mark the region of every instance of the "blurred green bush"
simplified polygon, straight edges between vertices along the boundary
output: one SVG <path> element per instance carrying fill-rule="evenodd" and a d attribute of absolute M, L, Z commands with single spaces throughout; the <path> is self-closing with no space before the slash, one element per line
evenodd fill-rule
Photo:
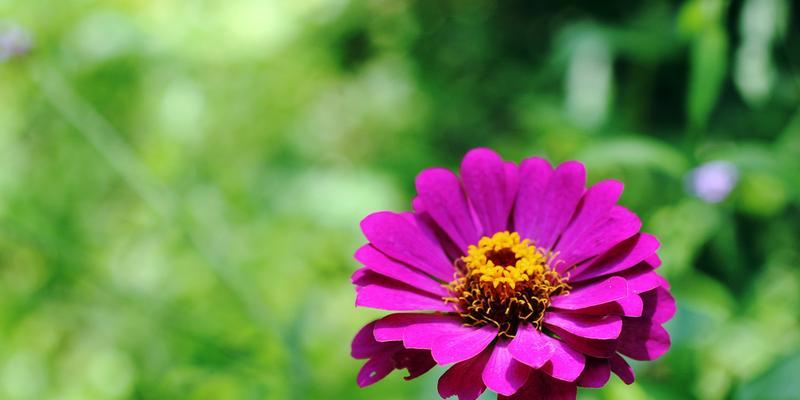
<path fill-rule="evenodd" d="M 371 388 L 358 390 L 353 379 L 361 363 L 349 358 L 349 340 L 362 322 L 381 313 L 353 308 L 351 254 L 361 242 L 358 220 L 373 210 L 409 208 L 415 173 L 432 165 L 454 166 L 469 147 L 491 146 L 511 160 L 541 154 L 555 161 L 576 158 L 588 164 L 592 181 L 614 177 L 627 183 L 623 202 L 642 216 L 647 230 L 662 238 L 663 273 L 670 278 L 680 311 L 669 327 L 675 346 L 662 361 L 637 366 L 638 382 L 627 388 L 616 379 L 605 389 L 582 392 L 584 399 L 800 399 L 800 249 L 800 48 L 796 12 L 789 0 L 507 1 L 272 0 L 182 1 L 0 0 L 0 343 L 0 398 L 7 399 L 410 399 L 434 399 L 436 373 L 408 384 L 397 373 Z M 733 173 L 728 178 L 694 169 L 710 161 L 724 161 Z M 33 47 L 8 47 L 27 33 Z"/>

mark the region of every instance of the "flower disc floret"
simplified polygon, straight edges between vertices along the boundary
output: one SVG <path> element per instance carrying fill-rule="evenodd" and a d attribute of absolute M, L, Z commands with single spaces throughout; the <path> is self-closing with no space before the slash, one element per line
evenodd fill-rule
<path fill-rule="evenodd" d="M 569 288 L 566 282 L 551 266 L 554 258 L 553 254 L 532 244 L 529 239 L 522 240 L 517 232 L 504 231 L 496 233 L 491 237 L 485 236 L 480 239 L 477 245 L 470 245 L 466 255 L 457 261 L 457 270 L 455 279 L 448 285 L 453 296 L 445 300 L 457 303 L 466 323 L 473 326 L 491 324 L 498 327 L 501 335 L 513 336 L 519 323 L 523 321 L 528 321 L 539 327 L 545 311 L 550 304 L 550 297 L 567 292 Z"/>

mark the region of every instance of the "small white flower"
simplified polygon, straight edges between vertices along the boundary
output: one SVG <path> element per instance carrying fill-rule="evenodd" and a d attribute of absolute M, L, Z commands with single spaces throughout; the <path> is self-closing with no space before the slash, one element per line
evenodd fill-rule
<path fill-rule="evenodd" d="M 718 203 L 724 200 L 736 186 L 739 178 L 739 172 L 737 167 L 732 163 L 725 161 L 711 161 L 700 166 L 692 170 L 686 175 L 685 182 L 686 190 L 693 195 L 708 203 Z"/>
<path fill-rule="evenodd" d="M 26 30 L 19 26 L 12 24 L 5 24 L 0 21 L 0 62 L 23 55 L 30 51 L 33 43 L 30 35 Z"/>

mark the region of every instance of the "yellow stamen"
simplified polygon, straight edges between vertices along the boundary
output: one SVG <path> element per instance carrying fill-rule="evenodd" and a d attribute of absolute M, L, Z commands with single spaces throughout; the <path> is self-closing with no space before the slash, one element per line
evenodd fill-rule
<path fill-rule="evenodd" d="M 532 276 L 540 275 L 549 269 L 550 256 L 530 244 L 530 239 L 520 240 L 520 235 L 516 232 L 503 231 L 495 234 L 491 237 L 482 237 L 477 246 L 471 245 L 468 249 L 468 255 L 462 258 L 467 268 L 467 276 L 477 276 L 481 282 L 491 282 L 495 288 L 502 284 L 514 289 L 517 283 L 521 282 L 530 281 Z M 513 264 L 506 265 L 495 265 L 496 260 L 492 259 L 492 255 L 497 255 L 502 252 Z M 509 256 L 513 255 L 513 260 Z"/>
<path fill-rule="evenodd" d="M 497 326 L 503 335 L 512 336 L 519 322 L 527 321 L 539 326 L 545 310 L 549 307 L 551 296 L 566 292 L 569 288 L 564 279 L 551 267 L 554 255 L 548 251 L 538 248 L 528 239 L 522 240 L 517 232 L 504 231 L 496 233 L 491 237 L 482 237 L 477 244 L 469 246 L 466 256 L 457 261 L 458 271 L 454 280 L 449 286 L 454 297 L 444 299 L 459 304 L 462 316 L 469 325 L 479 325 L 491 324 Z"/>

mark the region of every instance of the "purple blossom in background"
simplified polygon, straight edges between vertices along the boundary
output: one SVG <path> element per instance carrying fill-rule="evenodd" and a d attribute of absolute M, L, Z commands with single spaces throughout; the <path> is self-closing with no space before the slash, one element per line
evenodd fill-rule
<path fill-rule="evenodd" d="M 3 62 L 12 58 L 21 56 L 29 52 L 32 47 L 32 40 L 30 34 L 22 28 L 14 24 L 0 23 L 0 62 Z"/>
<path fill-rule="evenodd" d="M 732 163 L 725 161 L 712 161 L 704 164 L 690 171 L 685 178 L 686 191 L 708 203 L 718 203 L 724 200 L 735 187 L 738 181 L 739 175 L 737 167 Z"/>
<path fill-rule="evenodd" d="M 633 212 L 617 204 L 624 185 L 611 179 L 587 188 L 584 164 L 572 160 L 554 167 L 542 158 L 528 158 L 517 164 L 505 161 L 489 149 L 474 149 L 464 157 L 459 175 L 443 168 L 424 169 L 416 178 L 417 195 L 412 202 L 413 212 L 375 212 L 364 219 L 360 225 L 368 242 L 354 254 L 363 267 L 351 276 L 356 289 L 356 305 L 393 312 L 362 327 L 352 342 L 352 357 L 367 360 L 356 378 L 361 387 L 372 385 L 397 369 L 406 369 L 411 380 L 439 365 L 450 368 L 439 378 L 438 391 L 442 398 L 477 399 L 487 388 L 497 393 L 498 400 L 576 400 L 577 387 L 602 388 L 614 373 L 626 384 L 634 382 L 634 372 L 627 360 L 654 360 L 668 351 L 671 339 L 662 325 L 673 317 L 676 307 L 668 282 L 655 271 L 662 263 L 656 252 L 660 242 L 652 235 L 640 231 L 641 221 Z"/>

